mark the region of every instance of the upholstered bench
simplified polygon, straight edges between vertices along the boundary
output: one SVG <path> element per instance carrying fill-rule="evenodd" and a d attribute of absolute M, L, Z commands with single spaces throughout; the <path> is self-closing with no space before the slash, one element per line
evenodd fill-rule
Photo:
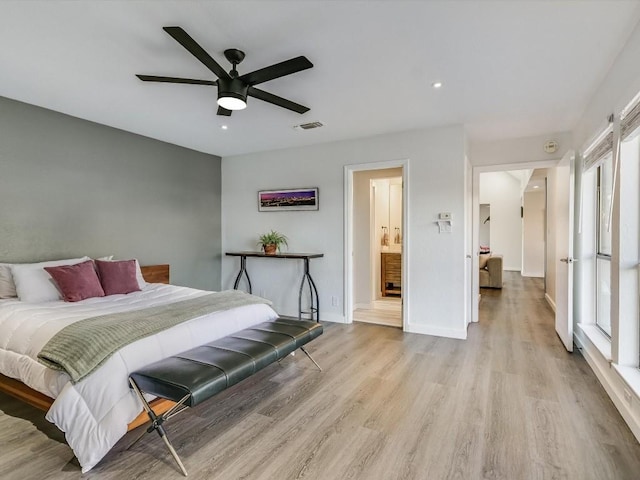
<path fill-rule="evenodd" d="M 129 383 L 140 399 L 151 421 L 151 425 L 134 444 L 145 434 L 156 430 L 161 437 L 185 476 L 187 472 L 176 452 L 169 441 L 162 425 L 168 419 L 187 408 L 192 407 L 239 382 L 274 362 L 280 360 L 297 349 L 301 349 L 320 370 L 320 367 L 303 346 L 323 333 L 323 327 L 319 323 L 286 318 L 280 318 L 270 322 L 265 322 L 209 343 L 156 362 L 130 374 Z M 159 416 L 155 414 L 144 397 L 145 393 L 177 402 L 170 410 Z"/>

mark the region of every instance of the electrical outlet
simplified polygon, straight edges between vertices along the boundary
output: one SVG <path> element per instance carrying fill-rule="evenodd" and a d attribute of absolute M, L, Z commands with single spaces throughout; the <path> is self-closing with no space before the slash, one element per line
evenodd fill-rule
<path fill-rule="evenodd" d="M 331 301 L 332 306 L 334 307 L 338 307 L 339 305 L 339 300 L 338 296 L 332 296 Z"/>
<path fill-rule="evenodd" d="M 632 399 L 632 395 L 630 391 L 629 390 L 625 388 L 623 392 L 624 393 L 624 397 L 628 404 L 631 404 Z"/>

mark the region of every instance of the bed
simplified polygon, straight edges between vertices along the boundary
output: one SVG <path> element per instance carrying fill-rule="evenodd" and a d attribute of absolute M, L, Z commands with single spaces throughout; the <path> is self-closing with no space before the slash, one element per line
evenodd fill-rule
<path fill-rule="evenodd" d="M 67 374 L 46 367 L 37 361 L 38 354 L 51 337 L 67 325 L 94 316 L 167 305 L 187 299 L 196 299 L 209 293 L 201 290 L 169 285 L 169 266 L 142 267 L 142 273 L 148 284 L 139 292 L 88 299 L 72 303 L 61 301 L 33 303 L 11 299 L 0 300 L 0 389 L 46 411 L 46 419 L 58 426 L 65 434 L 67 441 L 80 463 L 83 473 L 93 468 L 127 431 L 144 423 L 140 402 L 129 389 L 128 378 L 129 373 L 150 363 L 263 322 L 276 319 L 278 315 L 268 304 L 260 303 L 242 306 L 197 317 L 124 346 L 87 377 L 74 383 Z M 156 402 L 154 409 L 167 410 L 169 402 Z"/>

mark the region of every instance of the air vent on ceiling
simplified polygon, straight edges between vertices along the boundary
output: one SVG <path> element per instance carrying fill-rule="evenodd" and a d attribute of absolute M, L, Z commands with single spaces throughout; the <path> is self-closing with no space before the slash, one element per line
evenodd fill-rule
<path fill-rule="evenodd" d="M 311 122 L 298 125 L 294 126 L 295 129 L 300 129 L 307 130 L 322 127 L 325 125 L 319 121 L 313 121 L 315 122 Z"/>

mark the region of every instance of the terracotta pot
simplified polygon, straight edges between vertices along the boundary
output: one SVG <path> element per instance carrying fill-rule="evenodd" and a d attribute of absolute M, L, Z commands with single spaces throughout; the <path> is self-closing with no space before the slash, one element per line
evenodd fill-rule
<path fill-rule="evenodd" d="M 275 244 L 265 244 L 267 245 L 263 245 L 263 247 L 265 255 L 276 255 L 277 253 L 277 245 Z"/>

